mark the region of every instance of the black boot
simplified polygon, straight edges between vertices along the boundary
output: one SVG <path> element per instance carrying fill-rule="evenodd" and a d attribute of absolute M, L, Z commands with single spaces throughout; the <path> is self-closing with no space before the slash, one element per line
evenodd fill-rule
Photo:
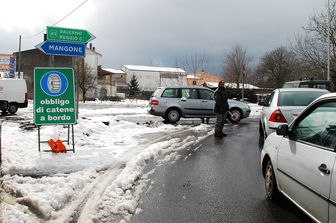
<path fill-rule="evenodd" d="M 223 133 L 215 133 L 214 136 L 217 137 L 223 137 L 224 136 Z"/>

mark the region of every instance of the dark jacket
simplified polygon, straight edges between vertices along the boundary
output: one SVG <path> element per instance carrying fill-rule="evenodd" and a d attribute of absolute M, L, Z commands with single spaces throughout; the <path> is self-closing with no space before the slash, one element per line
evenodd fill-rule
<path fill-rule="evenodd" d="M 214 112 L 217 113 L 224 113 L 228 111 L 229 111 L 228 98 L 228 96 L 224 87 L 221 87 L 223 88 L 218 87 L 214 94 L 215 99 L 215 103 Z"/>

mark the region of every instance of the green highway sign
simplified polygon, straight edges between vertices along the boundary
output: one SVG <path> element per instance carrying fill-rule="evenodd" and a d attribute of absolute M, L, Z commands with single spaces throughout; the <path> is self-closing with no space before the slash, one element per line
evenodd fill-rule
<path fill-rule="evenodd" d="M 34 68 L 34 123 L 38 125 L 68 124 L 76 124 L 77 119 L 76 114 L 74 72 L 72 68 L 53 68 L 46 67 L 42 68 Z"/>
<path fill-rule="evenodd" d="M 96 37 L 89 32 L 85 30 L 78 29 L 74 29 L 58 27 L 48 26 L 47 29 L 47 40 L 58 41 L 70 42 L 77 43 L 86 43 L 94 39 Z"/>

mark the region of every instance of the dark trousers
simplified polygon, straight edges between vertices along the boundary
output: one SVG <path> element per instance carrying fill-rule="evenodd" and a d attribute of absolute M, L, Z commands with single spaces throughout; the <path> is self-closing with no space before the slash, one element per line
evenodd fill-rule
<path fill-rule="evenodd" d="M 215 133 L 220 134 L 224 133 L 223 132 L 223 130 L 225 122 L 227 116 L 227 112 L 223 113 L 217 113 L 216 116 L 215 131 Z"/>

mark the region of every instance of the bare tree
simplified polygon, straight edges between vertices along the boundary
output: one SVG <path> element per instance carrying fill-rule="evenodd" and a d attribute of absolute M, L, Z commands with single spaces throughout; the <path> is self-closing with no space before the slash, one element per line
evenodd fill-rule
<path fill-rule="evenodd" d="M 311 17 L 308 23 L 304 28 L 305 32 L 305 35 L 297 35 L 296 39 L 296 43 L 292 46 L 295 52 L 305 61 L 315 68 L 316 76 L 320 78 L 326 79 L 327 75 L 327 67 L 328 51 L 328 31 L 330 38 L 330 77 L 336 85 L 336 8 L 336 4 L 333 0 L 329 9 L 329 14 L 330 28 L 328 28 L 328 18 L 327 11 L 317 14 Z M 321 69 L 323 72 L 321 75 Z"/>
<path fill-rule="evenodd" d="M 225 55 L 224 60 L 223 71 L 223 75 L 226 80 L 230 82 L 233 82 L 237 84 L 237 88 L 239 88 L 239 83 L 241 83 L 243 78 L 243 71 L 244 65 L 246 70 L 250 70 L 247 66 L 247 64 L 249 60 L 247 55 L 247 51 L 240 46 L 238 45 L 234 47 L 233 47 L 231 51 Z"/>
<path fill-rule="evenodd" d="M 272 87 L 276 88 L 281 87 L 287 81 L 291 79 L 293 75 L 297 75 L 297 70 L 299 67 L 299 62 L 296 57 L 295 53 L 291 51 L 284 47 L 279 47 L 272 51 L 267 53 L 261 58 L 261 62 L 258 66 L 257 71 L 258 75 L 256 76 L 263 86 L 262 82 L 267 83 L 268 87 Z"/>
<path fill-rule="evenodd" d="M 190 73 L 196 76 L 196 74 L 202 72 L 206 70 L 207 62 L 207 58 L 205 54 L 204 53 L 200 55 L 196 53 L 192 55 L 187 55 L 186 53 L 185 57 L 179 60 L 178 58 L 175 58 L 175 62 L 174 66 L 179 67 L 180 67 L 189 73 Z M 196 82 L 196 80 L 194 80 L 194 85 Z"/>
<path fill-rule="evenodd" d="M 87 93 L 91 90 L 95 90 L 96 88 L 96 82 L 97 76 L 96 78 L 94 71 L 93 73 L 93 68 L 92 68 L 86 64 L 85 64 L 83 68 L 79 73 L 79 87 L 82 94 L 83 101 L 85 104 Z"/>
<path fill-rule="evenodd" d="M 188 57 L 186 56 L 185 60 L 185 64 L 187 69 L 188 70 L 194 74 L 196 74 L 198 72 L 205 71 L 206 57 L 204 53 L 201 55 L 195 54 Z"/>

